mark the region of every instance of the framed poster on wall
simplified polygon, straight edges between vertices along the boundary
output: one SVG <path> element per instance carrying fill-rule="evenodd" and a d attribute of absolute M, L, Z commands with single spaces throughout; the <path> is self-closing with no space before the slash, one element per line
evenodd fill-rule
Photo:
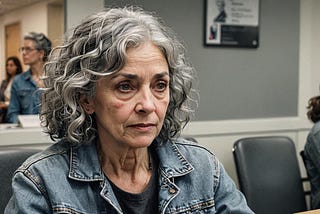
<path fill-rule="evenodd" d="M 205 45 L 238 47 L 255 48 L 259 47 L 259 0 L 205 0 L 205 25 L 204 40 Z"/>

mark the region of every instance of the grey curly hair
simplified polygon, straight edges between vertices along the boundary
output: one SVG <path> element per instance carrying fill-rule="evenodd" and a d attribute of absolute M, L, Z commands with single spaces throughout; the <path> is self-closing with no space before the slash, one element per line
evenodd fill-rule
<path fill-rule="evenodd" d="M 35 44 L 35 48 L 38 50 L 43 50 L 44 52 L 44 56 L 43 61 L 47 61 L 47 58 L 50 53 L 52 46 L 51 41 L 42 33 L 30 32 L 24 36 L 24 39 L 27 40 L 32 40 Z"/>
<path fill-rule="evenodd" d="M 150 41 L 157 46 L 164 54 L 169 65 L 170 87 L 170 100 L 163 126 L 158 137 L 162 140 L 169 139 L 177 136 L 190 119 L 190 115 L 194 112 L 193 107 L 197 106 L 197 93 L 193 86 L 195 75 L 195 69 L 187 63 L 183 46 L 178 40 L 172 31 L 163 24 L 161 20 L 157 18 L 152 14 L 137 7 L 126 7 L 124 8 L 111 8 L 88 17 L 72 31 L 71 35 L 65 39 L 64 43 L 53 50 L 45 67 L 45 88 L 42 94 L 40 119 L 45 131 L 54 140 L 65 139 L 76 144 L 89 142 L 97 136 L 96 126 L 94 116 L 86 114 L 79 102 L 80 95 L 95 97 L 95 84 L 100 77 L 112 74 L 120 70 L 126 63 L 126 49 L 137 47 L 145 42 Z"/>

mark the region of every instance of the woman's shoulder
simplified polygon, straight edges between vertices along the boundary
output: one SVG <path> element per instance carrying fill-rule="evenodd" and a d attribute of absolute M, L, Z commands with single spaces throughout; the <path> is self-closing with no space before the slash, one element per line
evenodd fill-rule
<path fill-rule="evenodd" d="M 176 154 L 181 155 L 192 164 L 199 163 L 206 165 L 207 164 L 212 165 L 219 165 L 219 162 L 215 154 L 207 148 L 196 141 L 195 139 L 191 138 L 178 138 L 176 139 L 171 141 L 172 147 Z"/>
<path fill-rule="evenodd" d="M 214 153 L 208 149 L 204 146 L 199 143 L 196 139 L 192 138 L 178 138 L 172 141 L 181 151 L 181 149 L 192 153 L 201 153 L 206 154 L 210 156 L 214 156 Z"/>
<path fill-rule="evenodd" d="M 0 87 L 2 88 L 6 88 L 8 84 L 8 80 L 6 79 L 5 79 L 1 81 L 1 83 Z"/>
<path fill-rule="evenodd" d="M 319 121 L 315 123 L 309 132 L 309 136 L 313 136 L 311 137 L 318 136 L 320 139 L 320 121 Z"/>
<path fill-rule="evenodd" d="M 22 81 L 26 79 L 27 77 L 31 77 L 31 70 L 27 70 L 27 71 L 21 73 L 14 76 L 14 80 L 13 80 L 14 82 L 18 81 Z"/>
<path fill-rule="evenodd" d="M 24 81 L 25 83 L 27 75 L 26 73 L 28 72 L 24 72 L 16 75 L 15 76 L 13 79 L 12 83 L 12 87 L 19 87 L 24 86 Z"/>
<path fill-rule="evenodd" d="M 8 80 L 7 79 L 3 79 L 1 82 L 1 85 L 9 83 L 8 82 Z"/>

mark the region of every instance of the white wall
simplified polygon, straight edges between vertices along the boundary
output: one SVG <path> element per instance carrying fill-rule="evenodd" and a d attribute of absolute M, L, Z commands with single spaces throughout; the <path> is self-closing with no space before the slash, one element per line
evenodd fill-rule
<path fill-rule="evenodd" d="M 97 12 L 103 9 L 104 7 L 104 1 L 102 0 L 89 0 L 91 1 L 83 0 L 67 0 L 65 1 L 66 15 L 66 29 L 72 28 L 73 27 L 81 22 L 81 20 L 92 13 Z"/>

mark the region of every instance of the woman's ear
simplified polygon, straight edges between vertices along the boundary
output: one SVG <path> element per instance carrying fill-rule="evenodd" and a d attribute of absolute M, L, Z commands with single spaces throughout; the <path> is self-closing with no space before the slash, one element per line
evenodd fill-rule
<path fill-rule="evenodd" d="M 41 61 L 45 61 L 44 60 L 45 53 L 44 50 L 40 50 L 39 52 L 40 54 L 39 58 L 40 56 Z"/>
<path fill-rule="evenodd" d="M 80 104 L 87 114 L 93 114 L 95 110 L 94 107 L 94 103 L 92 98 L 88 98 L 86 95 L 82 94 L 81 96 L 80 94 Z"/>

